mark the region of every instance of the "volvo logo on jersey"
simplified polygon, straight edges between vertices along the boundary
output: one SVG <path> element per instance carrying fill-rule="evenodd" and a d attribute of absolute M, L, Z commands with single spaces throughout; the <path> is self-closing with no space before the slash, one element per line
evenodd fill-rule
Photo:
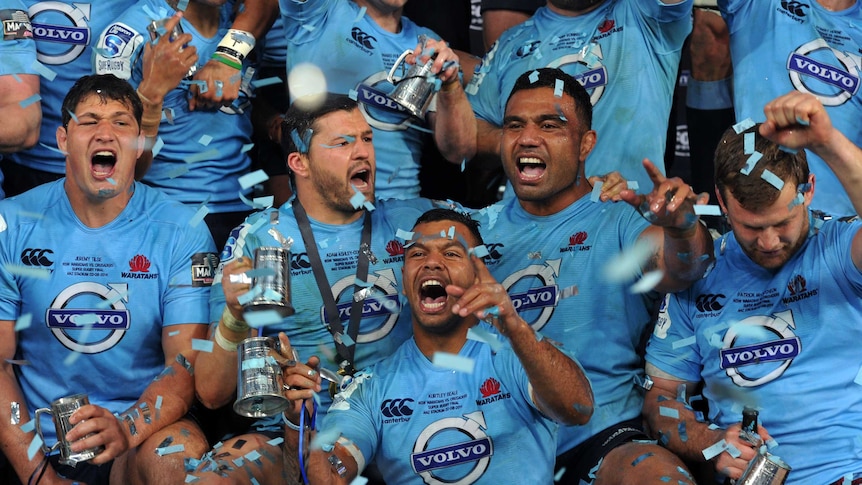
<path fill-rule="evenodd" d="M 795 326 L 792 311 L 788 310 L 772 315 L 751 316 L 731 326 L 725 334 L 720 352 L 720 366 L 738 387 L 757 387 L 779 378 L 801 352 L 801 340 L 794 334 Z"/>
<path fill-rule="evenodd" d="M 429 425 L 421 432 L 414 445 L 411 461 L 414 471 L 429 485 L 465 485 L 475 483 L 487 470 L 493 450 L 493 442 L 485 432 L 487 428 L 482 411 L 478 411 L 459 417 L 444 418 Z"/>
<path fill-rule="evenodd" d="M 130 324 L 130 315 L 125 305 L 128 301 L 128 285 L 124 283 L 111 283 L 104 285 L 93 282 L 83 282 L 69 286 L 56 296 L 46 314 L 46 322 L 53 334 L 64 346 L 73 351 L 88 354 L 98 353 L 112 348 L 122 339 Z"/>
<path fill-rule="evenodd" d="M 387 268 L 368 275 L 367 282 L 371 284 L 369 293 L 362 304 L 362 329 L 375 328 L 371 331 L 360 333 L 357 338 L 357 343 L 363 343 L 376 341 L 388 335 L 396 323 L 401 310 L 401 306 L 395 273 L 392 268 Z M 347 323 L 350 318 L 355 281 L 355 276 L 351 275 L 340 280 L 332 286 L 333 295 L 336 301 L 340 320 Z M 380 319 L 381 323 L 375 327 L 368 324 L 368 320 L 374 318 Z M 326 314 L 325 308 L 321 306 L 320 313 L 323 320 L 329 323 L 329 318 Z"/>
<path fill-rule="evenodd" d="M 556 306 L 559 290 L 556 283 L 556 278 L 560 273 L 561 259 L 548 260 L 543 264 L 533 264 L 512 274 L 501 283 L 509 294 L 514 307 L 521 317 L 526 321 L 536 330 L 540 330 L 549 320 Z"/>
<path fill-rule="evenodd" d="M 850 46 L 840 46 L 834 47 L 821 37 L 802 45 L 789 55 L 786 66 L 792 85 L 797 90 L 817 96 L 825 106 L 837 106 L 844 103 L 857 93 L 860 83 L 859 72 L 857 67 L 862 60 L 859 55 L 850 51 Z"/>
<path fill-rule="evenodd" d="M 37 52 L 37 59 L 44 64 L 54 65 L 65 64 L 73 61 L 84 53 L 89 43 L 91 34 L 88 22 L 92 5 L 88 3 L 66 3 L 55 1 L 34 3 L 29 9 L 29 13 L 32 25 L 34 39 L 41 42 L 36 42 Z"/>

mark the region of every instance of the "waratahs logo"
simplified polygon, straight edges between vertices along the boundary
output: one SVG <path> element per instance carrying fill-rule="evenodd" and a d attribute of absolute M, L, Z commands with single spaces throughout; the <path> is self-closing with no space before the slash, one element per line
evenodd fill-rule
<path fill-rule="evenodd" d="M 500 400 L 512 398 L 510 393 L 501 393 L 502 387 L 500 382 L 493 377 L 489 377 L 482 385 L 479 390 L 483 398 L 476 400 L 476 405 L 485 405 Z"/>
<path fill-rule="evenodd" d="M 488 378 L 479 389 L 483 397 L 487 398 L 488 397 L 499 393 L 501 388 L 499 381 L 493 378 Z"/>
<path fill-rule="evenodd" d="M 150 261 L 144 256 L 139 254 L 133 257 L 129 262 L 130 271 L 135 272 L 148 272 L 151 265 Z"/>
<path fill-rule="evenodd" d="M 129 260 L 128 265 L 129 263 L 130 272 L 121 272 L 122 278 L 141 279 L 154 279 L 158 278 L 158 274 L 149 272 L 151 265 L 151 263 L 146 256 L 139 254 Z"/>
<path fill-rule="evenodd" d="M 391 256 L 404 255 L 404 247 L 402 243 L 396 240 L 392 240 L 387 243 L 386 248 L 387 253 Z"/>

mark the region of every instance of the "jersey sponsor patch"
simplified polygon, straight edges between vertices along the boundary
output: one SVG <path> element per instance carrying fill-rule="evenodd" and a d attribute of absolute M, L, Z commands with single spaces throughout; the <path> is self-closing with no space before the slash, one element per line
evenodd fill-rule
<path fill-rule="evenodd" d="M 33 31 L 29 16 L 26 11 L 14 9 L 2 9 L 0 12 L 0 20 L 3 26 L 3 41 L 9 41 L 20 40 L 33 38 Z"/>
<path fill-rule="evenodd" d="M 215 272 L 219 264 L 219 257 L 214 253 L 205 252 L 201 253 L 196 253 L 191 256 L 192 287 L 207 287 L 212 285 Z"/>

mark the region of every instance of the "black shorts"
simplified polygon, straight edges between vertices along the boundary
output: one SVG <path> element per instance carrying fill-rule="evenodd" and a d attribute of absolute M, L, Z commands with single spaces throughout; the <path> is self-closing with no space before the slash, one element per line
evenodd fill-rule
<path fill-rule="evenodd" d="M 65 478 L 76 481 L 80 481 L 90 485 L 108 485 L 110 480 L 110 475 L 114 460 L 101 465 L 94 465 L 88 462 L 78 463 L 75 467 L 59 464 L 60 454 L 49 455 L 49 463 L 58 474 Z"/>
<path fill-rule="evenodd" d="M 627 443 L 638 440 L 647 440 L 651 439 L 644 430 L 641 418 L 634 418 L 611 426 L 597 433 L 587 440 L 568 451 L 558 456 L 556 460 L 555 470 L 565 469 L 562 476 L 556 483 L 560 485 L 587 483 L 591 483 L 593 479 L 589 477 L 590 472 L 612 449 Z"/>

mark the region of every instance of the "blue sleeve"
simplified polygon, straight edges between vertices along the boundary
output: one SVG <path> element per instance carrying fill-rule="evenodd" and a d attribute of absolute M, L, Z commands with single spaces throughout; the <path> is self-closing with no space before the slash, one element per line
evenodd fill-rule
<path fill-rule="evenodd" d="M 483 58 L 480 64 L 476 66 L 472 79 L 465 89 L 476 117 L 498 127 L 502 125 L 502 112 L 500 108 L 500 96 L 508 97 L 508 93 L 500 93 L 501 76 L 498 71 L 499 62 L 494 61 L 495 57 L 501 50 L 501 44 L 507 37 L 505 32 L 499 40 L 495 42 Z"/>
<path fill-rule="evenodd" d="M 366 465 L 374 460 L 375 454 L 380 442 L 380 430 L 375 423 L 380 422 L 380 418 L 375 414 L 380 411 L 374 405 L 381 400 L 375 398 L 374 388 L 376 384 L 373 369 L 359 372 L 348 386 L 336 396 L 321 424 L 318 436 L 329 437 L 341 436 L 355 445 L 364 458 Z"/>
<path fill-rule="evenodd" d="M 23 74 L 39 74 L 31 67 L 36 60 L 36 49 L 32 26 L 26 7 L 19 1 L 0 1 L 0 22 L 3 26 L 2 38 L 0 36 L 0 56 L 2 60 L 0 64 L 0 75 Z"/>
<path fill-rule="evenodd" d="M 20 209 L 4 201 L 0 210 L 0 221 L 4 230 L 0 232 L 0 320 L 15 320 L 20 316 L 21 300 L 20 290 L 16 276 L 9 271 L 9 267 L 21 264 L 19 260 L 15 259 L 14 249 L 15 245 L 11 240 L 19 231 L 16 223 L 12 222 L 13 226 L 7 226 L 11 214 Z"/>
<path fill-rule="evenodd" d="M 667 295 L 658 316 L 656 325 L 647 347 L 646 360 L 660 370 L 685 381 L 699 381 L 701 377 L 701 369 L 699 345 L 688 310 L 690 303 L 691 289 L 677 294 Z"/>
<path fill-rule="evenodd" d="M 193 226 L 186 224 L 177 231 L 177 239 L 174 244 L 169 283 L 164 294 L 163 326 L 193 323 L 205 324 L 209 322 L 208 298 L 210 293 L 210 284 L 202 282 L 201 278 L 195 274 L 195 267 L 210 261 L 215 264 L 216 258 L 215 245 L 208 229 L 203 223 Z M 184 210 L 178 219 L 184 221 L 191 219 L 193 214 L 186 215 Z"/>
<path fill-rule="evenodd" d="M 280 11 L 283 19 L 283 27 L 288 43 L 300 44 L 316 40 L 319 36 L 332 13 L 338 0 L 279 0 Z M 352 4 L 352 2 L 344 2 Z"/>
<path fill-rule="evenodd" d="M 209 298 L 209 322 L 218 323 L 226 305 L 225 296 L 222 287 L 223 270 L 224 266 L 240 257 L 252 258 L 256 239 L 250 233 L 256 222 L 262 219 L 259 213 L 254 213 L 247 217 L 245 222 L 233 229 L 228 236 L 226 243 L 219 256 L 219 264 L 214 276 Z M 251 241 L 252 247 L 248 247 Z"/>
<path fill-rule="evenodd" d="M 127 80 L 131 78 L 133 68 L 143 51 L 144 42 L 150 38 L 146 28 L 147 19 L 139 13 L 137 9 L 133 9 L 111 23 L 100 35 L 93 51 L 93 73 L 98 74 L 111 74 L 119 78 Z"/>
<path fill-rule="evenodd" d="M 680 3 L 671 5 L 665 4 L 658 0 L 633 0 L 640 9 L 644 17 L 640 20 L 643 24 L 642 32 L 654 51 L 659 54 L 666 54 L 680 51 L 685 40 L 692 30 L 692 10 L 693 0 L 686 0 Z"/>

